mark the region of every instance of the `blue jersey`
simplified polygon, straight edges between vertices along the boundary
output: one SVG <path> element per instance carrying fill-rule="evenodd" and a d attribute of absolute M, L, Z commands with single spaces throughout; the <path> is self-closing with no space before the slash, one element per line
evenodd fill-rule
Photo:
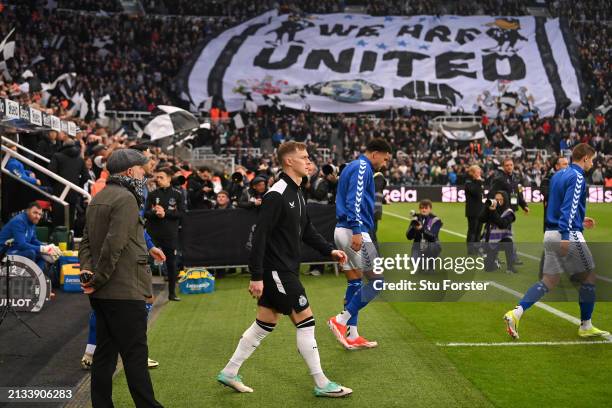
<path fill-rule="evenodd" d="M 4 243 L 10 239 L 15 239 L 11 248 L 11 250 L 24 251 L 32 250 L 38 253 L 42 244 L 37 238 L 36 231 L 36 225 L 31 222 L 25 212 L 21 212 L 10 220 L 0 231 L 0 248 L 4 249 Z"/>
<path fill-rule="evenodd" d="M 8 161 L 6 167 L 7 170 L 19 178 L 26 181 L 31 184 L 36 185 L 37 181 L 35 177 L 32 177 L 29 171 L 26 171 L 24 165 L 18 160 L 12 157 Z"/>
<path fill-rule="evenodd" d="M 374 172 L 372 164 L 366 156 L 360 154 L 359 158 L 351 162 L 345 167 L 340 176 L 337 188 L 336 205 L 336 211 L 337 227 L 347 228 L 352 230 L 354 235 L 364 232 L 368 233 L 373 229 L 374 223 L 375 189 L 374 180 L 373 176 Z"/>
<path fill-rule="evenodd" d="M 583 231 L 583 225 L 586 209 L 586 199 L 587 195 L 586 186 L 586 178 L 583 169 L 575 164 L 571 164 L 570 166 L 554 174 L 550 181 L 547 211 L 546 212 L 546 230 L 555 230 L 560 232 L 563 240 L 569 240 L 570 231 Z"/>

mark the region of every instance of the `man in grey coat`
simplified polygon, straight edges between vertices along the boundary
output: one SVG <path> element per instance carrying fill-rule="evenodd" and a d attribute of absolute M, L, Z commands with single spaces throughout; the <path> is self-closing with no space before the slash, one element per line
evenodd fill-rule
<path fill-rule="evenodd" d="M 147 315 L 144 298 L 152 296 L 152 282 L 147 263 L 147 250 L 144 238 L 144 220 L 138 213 L 144 202 L 144 165 L 149 160 L 141 153 L 132 149 L 121 149 L 112 153 L 107 162 L 107 169 L 110 173 L 106 188 L 93 198 L 87 210 L 85 227 L 79 253 L 82 275 L 90 279 L 82 285 L 96 314 L 97 345 L 91 370 L 91 388 L 92 404 L 94 408 L 113 407 L 112 396 L 112 377 L 116 367 L 118 355 L 121 355 L 129 389 L 136 407 L 162 407 L 155 399 L 153 388 L 147 366 L 148 351 L 146 331 L 147 325 Z"/>

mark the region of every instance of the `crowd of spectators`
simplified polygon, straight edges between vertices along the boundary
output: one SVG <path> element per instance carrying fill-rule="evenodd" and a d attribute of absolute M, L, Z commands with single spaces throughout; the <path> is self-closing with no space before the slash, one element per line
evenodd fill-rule
<path fill-rule="evenodd" d="M 263 175 L 268 186 L 277 167 L 272 149 L 284 140 L 306 141 L 316 167 L 312 172 L 315 178 L 331 165 L 338 167 L 356 157 L 371 137 L 385 137 L 396 148 L 390 168 L 384 174 L 391 184 L 424 185 L 462 185 L 465 179 L 467 167 L 475 162 L 483 167 L 485 177 L 491 177 L 512 145 L 503 136 L 505 130 L 518 135 L 524 149 L 546 150 L 528 156 L 527 151 L 515 151 L 516 170 L 525 186 L 538 186 L 551 167 L 545 156 L 557 156 L 581 141 L 591 143 L 599 153 L 589 183 L 612 185 L 610 107 L 612 100 L 610 93 L 610 6 L 591 1 L 575 2 L 557 1 L 549 6 L 569 19 L 582 57 L 582 75 L 588 89 L 583 108 L 577 112 L 566 112 L 555 118 L 541 118 L 536 114 L 524 117 L 509 111 L 496 118 L 483 115 L 481 124 L 487 139 L 460 143 L 449 140 L 430 124 L 434 114 L 407 110 L 382 112 L 375 115 L 326 115 L 263 107 L 247 118 L 244 129 L 235 129 L 231 123 L 215 123 L 204 142 L 220 153 L 229 148 L 239 149 L 236 157 L 243 180 L 237 183 L 227 168 L 192 169 L 188 163 L 176 159 L 156 147 L 150 148 L 155 160 L 185 176 L 187 208 L 203 208 L 232 206 L 254 207 L 262 190 L 261 181 L 251 186 L 251 181 Z M 239 8 L 233 1 L 205 1 L 157 0 L 142 2 L 148 12 L 171 10 L 176 14 L 217 16 L 213 17 L 166 17 L 158 15 L 132 16 L 124 14 L 59 11 L 36 6 L 37 2 L 17 3 L 0 11 L 0 32 L 7 32 L 16 27 L 16 56 L 8 64 L 12 79 L 5 77 L 0 81 L 0 95 L 47 111 L 65 119 L 72 119 L 61 96 L 55 93 L 43 107 L 40 93 L 21 92 L 19 76 L 38 55 L 45 58 L 32 69 L 42 82 L 51 82 L 64 72 L 77 72 L 75 89 L 100 96 L 107 94 L 112 96 L 107 109 L 151 111 L 157 104 L 175 104 L 177 100 L 174 79 L 199 42 L 208 36 L 275 5 L 265 1 Z M 85 166 L 79 184 L 93 183 L 100 178 L 105 158 L 115 149 L 140 144 L 133 137 L 117 136 L 92 118 L 77 121 L 82 130 L 73 141 L 62 132 L 48 132 L 44 136 L 22 135 L 21 142 L 56 163 L 78 150 Z M 525 10 L 526 1 L 457 2 L 385 1 L 373 0 L 365 3 L 372 14 L 402 13 L 414 14 L 439 12 L 461 14 L 484 13 L 521 15 Z M 118 2 L 108 1 L 67 0 L 58 2 L 59 7 L 93 11 L 102 9 L 110 12 L 118 10 Z M 282 8 L 301 6 L 307 12 L 331 12 L 340 10 L 343 4 L 335 1 L 278 2 Z M 210 189 L 200 201 L 188 186 L 194 183 L 206 184 Z M 43 175 L 34 174 L 38 184 L 50 189 L 54 187 Z M 259 148 L 262 156 L 239 152 L 250 147 Z M 60 47 L 55 47 L 58 37 L 64 37 Z M 224 191 L 219 203 L 217 196 L 220 190 Z"/>

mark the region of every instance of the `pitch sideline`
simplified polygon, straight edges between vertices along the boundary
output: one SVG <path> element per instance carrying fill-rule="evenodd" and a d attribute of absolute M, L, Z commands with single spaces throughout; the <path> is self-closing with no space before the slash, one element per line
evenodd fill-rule
<path fill-rule="evenodd" d="M 585 344 L 593 344 L 612 343 L 612 335 L 610 335 L 605 337 L 606 341 L 596 342 L 541 342 L 521 343 L 517 342 L 497 343 L 437 343 L 438 345 L 447 347 L 466 346 L 482 346 L 505 345 L 516 345 L 520 344 L 525 345 L 562 345 Z M 534 306 L 538 307 L 571 323 L 577 325 L 581 323 L 579 319 L 546 304 L 538 301 Z M 518 298 L 522 298 L 523 294 L 511 288 L 505 286 L 494 281 L 489 281 L 491 285 Z M 466 235 L 453 231 L 442 228 L 441 230 L 447 233 L 464 238 L 466 238 Z M 405 220 L 411 221 L 411 219 L 391 212 L 383 212 L 386 214 Z M 531 255 L 520 252 L 517 253 L 531 259 L 539 261 L 540 259 Z"/>

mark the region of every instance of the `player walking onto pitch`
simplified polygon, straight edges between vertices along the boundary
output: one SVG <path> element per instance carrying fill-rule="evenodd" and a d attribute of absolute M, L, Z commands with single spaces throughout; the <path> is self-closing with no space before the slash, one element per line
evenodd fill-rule
<path fill-rule="evenodd" d="M 278 160 L 283 169 L 280 178 L 264 196 L 253 237 L 249 268 L 251 272 L 250 294 L 258 299 L 258 306 L 256 320 L 243 334 L 233 355 L 225 367 L 216 378 L 219 382 L 240 392 L 253 392 L 253 389 L 245 385 L 238 373 L 242 364 L 253 353 L 260 343 L 275 327 L 280 314 L 289 315 L 296 327 L 297 347 L 309 368 L 315 383 L 314 394 L 321 397 L 341 397 L 351 394 L 352 390 L 329 380 L 322 371 L 314 330 L 315 322 L 304 288 L 299 279 L 300 253 L 301 240 L 325 255 L 330 255 L 342 265 L 346 260 L 346 254 L 342 251 L 336 250 L 313 228 L 306 209 L 306 204 L 300 186 L 303 177 L 307 175 L 310 164 L 305 144 L 291 141 L 282 144 L 278 149 Z"/>
<path fill-rule="evenodd" d="M 582 233 L 584 227 L 588 229 L 595 227 L 595 220 L 585 216 L 586 204 L 586 173 L 591 169 L 596 152 L 589 144 L 581 143 L 572 150 L 572 165 L 559 171 L 551 178 L 545 222 L 544 247 L 545 254 L 542 280 L 530 288 L 516 307 L 504 315 L 508 333 L 512 338 L 519 339 L 518 326 L 523 313 L 559 283 L 560 275 L 564 271 L 575 276 L 581 283 L 579 290 L 579 301 L 581 320 L 578 335 L 583 338 L 608 336 L 609 332 L 598 329 L 592 325 L 591 318 L 595 303 L 595 284 L 594 261 Z"/>
<path fill-rule="evenodd" d="M 341 173 L 337 188 L 336 209 L 337 224 L 334 235 L 336 246 L 348 254 L 348 261 L 343 267 L 348 282 L 344 300 L 345 310 L 328 320 L 328 325 L 340 343 L 347 349 L 355 349 L 372 348 L 378 345 L 376 341 L 369 341 L 359 335 L 357 330 L 358 312 L 379 294 L 373 282 L 384 279 L 382 275 L 373 273 L 373 260 L 379 256 L 370 235 L 374 225 L 375 188 L 373 174 L 386 165 L 390 158 L 392 149 L 389 143 L 383 139 L 373 139 L 366 145 L 366 152 L 347 165 Z M 362 278 L 365 273 L 369 282 L 362 287 Z"/>

